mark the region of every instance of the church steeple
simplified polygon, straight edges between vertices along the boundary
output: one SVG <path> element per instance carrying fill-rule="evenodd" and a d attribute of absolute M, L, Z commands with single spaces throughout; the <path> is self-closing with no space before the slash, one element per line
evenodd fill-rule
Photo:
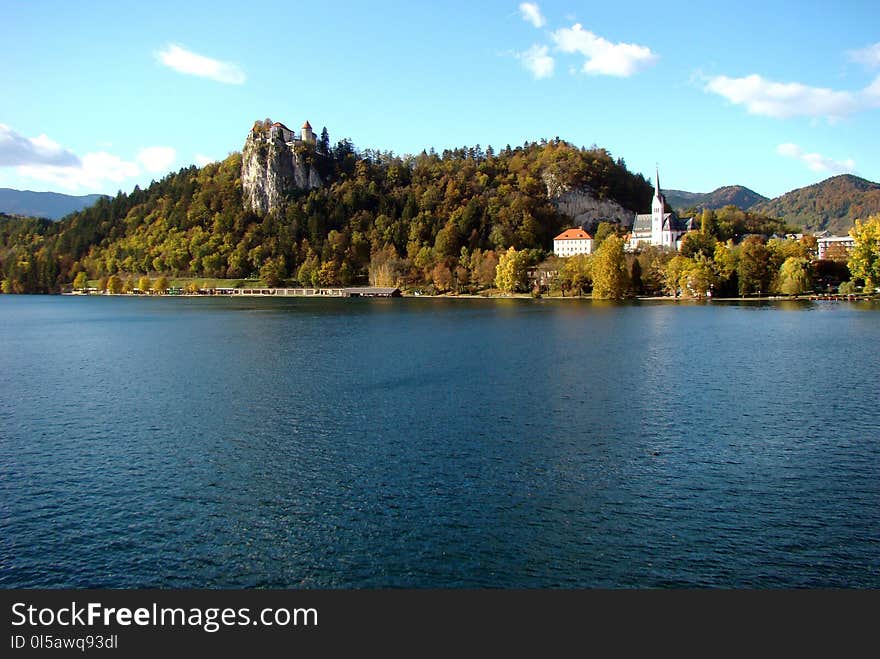
<path fill-rule="evenodd" d="M 655 195 L 659 197 L 661 193 L 660 190 L 659 167 L 660 166 L 656 166 L 655 173 L 656 173 L 655 182 Z"/>

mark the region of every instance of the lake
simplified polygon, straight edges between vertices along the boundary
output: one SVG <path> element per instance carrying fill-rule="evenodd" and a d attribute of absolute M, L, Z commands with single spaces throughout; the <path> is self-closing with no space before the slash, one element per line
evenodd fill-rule
<path fill-rule="evenodd" d="M 433 588 L 880 587 L 880 303 L 819 302 L 603 304 L 586 300 L 282 299 L 5 296 L 0 304 L 0 588 L 109 587 Z"/>

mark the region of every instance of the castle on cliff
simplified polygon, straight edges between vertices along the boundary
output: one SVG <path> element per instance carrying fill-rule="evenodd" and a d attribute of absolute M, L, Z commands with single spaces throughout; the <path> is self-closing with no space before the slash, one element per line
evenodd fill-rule
<path fill-rule="evenodd" d="M 275 122 L 268 126 L 268 131 L 265 131 L 266 125 L 263 126 L 265 132 L 266 138 L 272 140 L 279 139 L 289 146 L 294 147 L 300 144 L 316 145 L 317 139 L 310 124 L 307 119 L 301 128 L 301 132 L 298 137 L 296 133 L 280 122 Z"/>

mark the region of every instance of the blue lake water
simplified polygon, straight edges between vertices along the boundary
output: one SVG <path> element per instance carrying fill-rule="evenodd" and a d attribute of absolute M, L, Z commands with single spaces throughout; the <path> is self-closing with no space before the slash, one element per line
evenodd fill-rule
<path fill-rule="evenodd" d="M 880 587 L 880 305 L 867 303 L 595 304 L 589 301 L 172 299 L 0 296 L 0 587 L 529 587 Z"/>

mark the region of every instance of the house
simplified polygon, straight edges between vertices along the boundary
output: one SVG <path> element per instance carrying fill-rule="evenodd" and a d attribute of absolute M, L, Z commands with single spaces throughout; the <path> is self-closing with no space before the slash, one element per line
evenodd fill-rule
<path fill-rule="evenodd" d="M 679 218 L 675 210 L 667 211 L 667 203 L 660 189 L 659 170 L 656 171 L 655 190 L 652 203 L 652 209 L 650 214 L 636 214 L 627 246 L 628 250 L 634 250 L 644 246 L 656 246 L 679 249 L 681 239 L 687 232 L 699 229 L 695 218 Z"/>
<path fill-rule="evenodd" d="M 593 246 L 593 237 L 581 228 L 572 228 L 564 231 L 554 238 L 554 254 L 561 257 L 569 257 L 580 254 L 591 254 Z"/>
<path fill-rule="evenodd" d="M 827 235 L 817 238 L 817 247 L 818 259 L 822 260 L 827 258 L 829 249 L 835 246 L 839 246 L 843 248 L 848 252 L 855 246 L 855 242 L 853 238 L 849 236 L 831 236 Z"/>

